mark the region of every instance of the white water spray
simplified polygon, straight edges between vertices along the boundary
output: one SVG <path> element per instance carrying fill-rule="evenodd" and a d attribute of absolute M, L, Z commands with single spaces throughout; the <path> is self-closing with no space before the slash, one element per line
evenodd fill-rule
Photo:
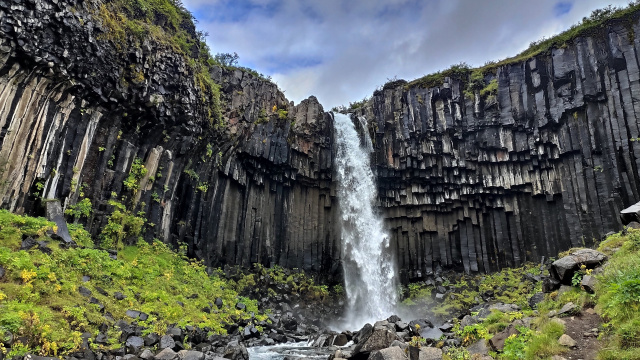
<path fill-rule="evenodd" d="M 370 154 L 373 150 L 368 132 L 364 130 L 365 144 L 361 146 L 358 134 L 349 116 L 341 114 L 334 114 L 335 140 L 337 147 L 336 163 L 338 188 L 338 198 L 341 211 L 342 239 L 344 258 L 345 285 L 348 303 L 346 328 L 358 329 L 366 323 L 372 323 L 392 315 L 397 299 L 394 267 L 389 247 L 389 235 L 384 231 L 383 222 L 373 209 L 377 194 L 374 178 L 370 165 Z M 363 128 L 367 128 L 363 122 Z"/>

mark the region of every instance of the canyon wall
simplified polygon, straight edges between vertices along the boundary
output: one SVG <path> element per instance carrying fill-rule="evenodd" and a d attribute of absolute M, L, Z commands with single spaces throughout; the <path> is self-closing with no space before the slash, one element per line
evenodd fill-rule
<path fill-rule="evenodd" d="M 404 278 L 416 278 L 430 273 L 439 266 L 453 266 L 468 272 L 491 271 L 507 266 L 517 266 L 572 247 L 593 246 L 605 233 L 621 229 L 619 211 L 639 200 L 640 173 L 640 79 L 638 53 L 640 47 L 638 13 L 631 18 L 610 22 L 606 28 L 530 59 L 498 67 L 496 72 L 485 74 L 485 81 L 497 80 L 498 90 L 494 96 L 470 94 L 463 82 L 447 77 L 442 87 L 426 88 L 401 81 L 385 84 L 357 114 L 370 120 L 369 129 L 375 141 L 375 161 L 379 182 L 379 204 L 387 221 Z"/>
<path fill-rule="evenodd" d="M 133 214 L 142 211 L 148 222 L 142 235 L 148 242 L 155 238 L 171 244 L 186 243 L 190 255 L 203 259 L 208 266 L 260 263 L 314 271 L 334 280 L 341 270 L 341 251 L 333 169 L 333 120 L 313 96 L 294 107 L 274 84 L 243 69 L 212 67 L 209 75 L 220 87 L 220 117 L 216 119 L 210 111 L 215 102 L 199 85 L 197 69 L 166 43 L 151 38 L 113 42 L 98 1 L 64 0 L 0 1 L 0 207 L 21 213 L 43 214 L 43 202 L 58 198 L 66 209 L 87 197 L 93 206 L 91 216 L 80 219 L 97 239 L 115 208 L 108 201 L 120 200 Z M 637 54 L 638 14 L 608 23 L 607 27 L 528 60 L 504 65 L 485 77 L 487 83 L 496 78 L 499 87 L 494 97 L 466 93 L 464 80 L 446 79 L 443 85 L 429 88 L 401 81 L 386 84 L 353 116 L 365 116 L 375 149 L 373 160 L 378 179 L 380 208 L 392 237 L 392 246 L 404 280 L 421 278 L 444 266 L 471 272 L 487 272 L 521 263 L 576 246 L 593 245 L 604 234 L 621 228 L 618 211 L 639 200 L 640 112 L 640 75 Z M 133 187 L 124 185 L 132 169 L 142 163 L 148 171 Z"/>
<path fill-rule="evenodd" d="M 147 221 L 143 236 L 148 241 L 156 238 L 171 244 L 187 243 L 190 255 L 203 259 L 207 265 L 239 264 L 247 267 L 256 262 L 328 273 L 340 271 L 340 245 L 335 223 L 337 213 L 331 185 L 332 119 L 313 96 L 294 107 L 274 84 L 244 70 L 213 67 L 209 76 L 220 86 L 222 117 L 212 123 L 208 98 L 198 83 L 197 75 L 182 55 L 163 42 L 148 38 L 141 42 L 130 37 L 118 44 L 104 23 L 100 1 L 32 0 L 20 2 L 0 1 L 0 207 L 20 213 L 43 214 L 42 202 L 58 198 L 66 208 L 88 197 L 94 210 L 88 219 L 80 218 L 97 240 L 115 207 L 108 200 L 119 200 L 133 214 L 143 211 Z M 123 186 L 132 168 L 143 164 L 148 172 L 132 187 Z"/>

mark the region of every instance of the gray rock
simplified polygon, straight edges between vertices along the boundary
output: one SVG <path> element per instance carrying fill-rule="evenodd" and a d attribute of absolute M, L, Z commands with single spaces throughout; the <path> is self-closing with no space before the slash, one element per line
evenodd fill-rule
<path fill-rule="evenodd" d="M 637 203 L 624 209 L 620 212 L 620 220 L 621 218 L 623 224 L 626 225 L 632 222 L 640 222 L 640 202 Z"/>
<path fill-rule="evenodd" d="M 161 349 L 170 348 L 174 348 L 176 345 L 174 339 L 169 335 L 165 335 L 161 337 L 159 344 L 159 348 Z"/>
<path fill-rule="evenodd" d="M 512 335 L 518 334 L 519 332 L 513 325 L 509 325 L 506 329 L 494 335 L 489 341 L 491 348 L 495 351 L 502 351 L 504 347 L 505 340 Z"/>
<path fill-rule="evenodd" d="M 606 255 L 598 251 L 590 249 L 579 249 L 564 257 L 553 262 L 550 269 L 550 273 L 561 282 L 565 284 L 570 284 L 574 272 L 582 265 L 592 268 L 602 263 L 607 259 Z"/>
<path fill-rule="evenodd" d="M 46 218 L 56 224 L 57 229 L 55 233 L 60 240 L 62 240 L 66 244 L 71 244 L 69 245 L 76 244 L 71 237 L 64 217 L 64 213 L 61 206 L 60 202 L 57 200 L 48 200 L 46 203 Z"/>
<path fill-rule="evenodd" d="M 205 354 L 199 351 L 189 350 L 182 350 L 178 352 L 178 358 L 181 360 L 204 360 Z"/>
<path fill-rule="evenodd" d="M 537 305 L 543 301 L 544 301 L 545 297 L 545 293 L 543 292 L 539 292 L 533 295 L 528 299 L 528 303 L 531 308 L 534 309 L 538 306 Z"/>
<path fill-rule="evenodd" d="M 152 351 L 148 349 L 144 349 L 140 355 L 138 357 L 144 360 L 150 360 L 154 358 L 154 355 Z"/>
<path fill-rule="evenodd" d="M 136 336 L 132 336 L 127 339 L 127 340 L 125 345 L 127 349 L 128 353 L 134 354 L 138 352 L 144 345 L 144 340 L 140 337 Z"/>
<path fill-rule="evenodd" d="M 482 339 L 467 347 L 467 350 L 471 356 L 476 355 L 476 354 L 481 356 L 488 355 L 488 354 L 490 350 L 486 343 L 486 340 Z"/>
<path fill-rule="evenodd" d="M 366 354 L 371 352 L 375 350 L 380 350 L 389 347 L 394 340 L 398 340 L 396 333 L 385 328 L 373 328 L 369 335 L 365 337 L 360 339 L 354 350 L 353 354 Z"/>
<path fill-rule="evenodd" d="M 558 343 L 561 345 L 568 347 L 575 347 L 577 346 L 577 342 L 567 334 L 562 334 L 558 341 Z"/>
<path fill-rule="evenodd" d="M 421 347 L 419 353 L 419 360 L 441 360 L 443 356 L 442 350 L 438 348 L 430 347 Z"/>
<path fill-rule="evenodd" d="M 78 291 L 82 296 L 89 297 L 92 295 L 92 292 L 88 289 L 82 286 L 80 286 L 79 288 L 78 286 Z"/>
<path fill-rule="evenodd" d="M 589 275 L 585 275 L 582 280 L 581 283 L 581 287 L 586 291 L 589 293 L 594 293 L 596 289 L 597 284 L 597 280 L 595 276 Z"/>
<path fill-rule="evenodd" d="M 368 359 L 373 360 L 408 360 L 404 350 L 399 347 L 390 347 L 385 349 L 377 350 L 372 352 Z"/>
<path fill-rule="evenodd" d="M 573 303 L 571 302 L 570 302 L 566 304 L 554 315 L 558 316 L 565 315 L 569 315 L 579 311 L 579 307 Z"/>
<path fill-rule="evenodd" d="M 155 355 L 155 360 L 174 360 L 178 359 L 178 354 L 175 352 L 170 348 L 166 348 L 162 350 L 162 351 Z"/>

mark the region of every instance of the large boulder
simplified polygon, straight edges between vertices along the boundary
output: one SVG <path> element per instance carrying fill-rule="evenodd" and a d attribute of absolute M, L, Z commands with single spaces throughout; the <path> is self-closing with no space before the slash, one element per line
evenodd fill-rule
<path fill-rule="evenodd" d="M 581 265 L 585 265 L 588 268 L 592 268 L 598 266 L 607 259 L 606 255 L 598 251 L 591 249 L 579 249 L 564 257 L 552 263 L 550 270 L 551 275 L 564 284 L 570 284 L 575 271 L 579 269 Z"/>
<path fill-rule="evenodd" d="M 398 339 L 398 338 L 395 332 L 383 327 L 375 327 L 365 334 L 366 337 L 362 337 L 354 349 L 353 354 L 361 358 L 371 353 L 372 351 L 384 349 L 390 346 L 392 342 Z"/>
<path fill-rule="evenodd" d="M 236 360 L 249 360 L 249 355 L 247 350 L 245 346 L 240 343 L 236 340 L 235 340 L 228 343 L 224 350 L 223 357 L 227 359 Z"/>
<path fill-rule="evenodd" d="M 64 218 L 64 213 L 61 205 L 58 200 L 48 200 L 46 203 L 46 219 L 55 223 L 57 227 L 55 234 L 57 239 L 62 240 L 65 244 L 74 245 L 75 243 L 72 239 L 68 230 L 66 222 Z"/>
<path fill-rule="evenodd" d="M 368 359 L 371 360 L 408 360 L 404 350 L 399 347 L 393 346 L 395 347 L 384 348 L 386 349 L 377 350 L 372 352 Z"/>
<path fill-rule="evenodd" d="M 623 224 L 626 225 L 632 222 L 640 222 L 640 202 L 637 203 L 627 208 L 623 209 L 620 213 L 620 218 Z"/>

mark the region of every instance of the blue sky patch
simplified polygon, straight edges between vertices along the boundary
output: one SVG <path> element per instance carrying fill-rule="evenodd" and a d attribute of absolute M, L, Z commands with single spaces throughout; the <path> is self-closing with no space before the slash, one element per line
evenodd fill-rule
<path fill-rule="evenodd" d="M 570 12 L 573 6 L 573 2 L 563 1 L 562 1 L 555 4 L 554 9 L 555 16 L 558 17 L 562 16 Z"/>

